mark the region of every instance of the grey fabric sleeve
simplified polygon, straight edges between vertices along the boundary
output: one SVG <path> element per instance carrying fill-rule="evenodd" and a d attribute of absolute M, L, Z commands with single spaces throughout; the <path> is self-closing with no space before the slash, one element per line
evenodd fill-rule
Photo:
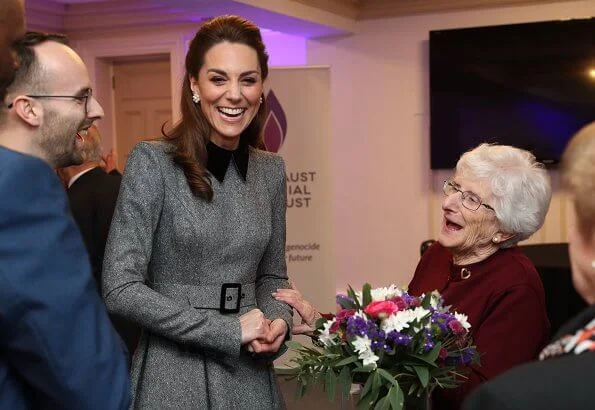
<path fill-rule="evenodd" d="M 239 318 L 220 314 L 206 313 L 191 306 L 187 303 L 167 297 L 151 289 L 148 274 L 154 236 L 158 226 L 166 188 L 162 174 L 161 164 L 168 159 L 167 154 L 150 143 L 140 143 L 132 151 L 127 162 L 105 252 L 103 271 L 103 294 L 109 311 L 137 323 L 152 332 L 179 343 L 228 356 L 240 356 L 241 332 Z"/>
<path fill-rule="evenodd" d="M 257 305 L 267 318 L 271 320 L 281 318 L 286 322 L 288 331 L 286 341 L 290 338 L 293 320 L 292 311 L 290 306 L 273 298 L 271 294 L 280 288 L 289 288 L 285 256 L 286 234 L 286 185 L 285 166 L 282 158 L 278 156 L 271 156 L 274 165 L 267 176 L 272 181 L 268 183 L 271 188 L 272 228 L 270 240 L 258 268 L 256 284 L 256 293 Z M 281 348 L 273 357 L 277 357 L 283 354 L 287 348 L 283 344 Z"/>

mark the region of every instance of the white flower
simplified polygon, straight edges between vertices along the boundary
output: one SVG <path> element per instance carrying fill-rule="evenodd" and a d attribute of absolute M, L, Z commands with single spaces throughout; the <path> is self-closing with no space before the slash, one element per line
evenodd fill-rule
<path fill-rule="evenodd" d="M 324 324 L 319 336 L 318 337 L 321 343 L 322 343 L 327 347 L 333 346 L 337 344 L 337 334 L 330 334 L 329 330 L 331 326 L 335 323 L 335 318 L 331 319 L 333 320 L 329 320 L 325 323 Z"/>
<path fill-rule="evenodd" d="M 454 315 L 455 317 L 467 331 L 471 328 L 471 324 L 468 321 L 468 317 L 467 315 L 455 312 Z"/>
<path fill-rule="evenodd" d="M 384 320 L 381 326 L 384 331 L 388 333 L 394 330 L 400 332 L 405 328 L 409 328 L 411 323 L 417 320 L 420 321 L 430 313 L 430 311 L 422 307 L 417 307 L 412 310 L 405 310 L 397 312 Z"/>
<path fill-rule="evenodd" d="M 434 308 L 437 308 L 441 300 L 441 296 L 440 295 L 437 291 L 433 291 L 431 294 L 430 302 L 430 306 Z"/>
<path fill-rule="evenodd" d="M 352 343 L 355 350 L 358 354 L 358 358 L 362 360 L 364 366 L 371 364 L 376 368 L 376 363 L 379 359 L 379 357 L 375 355 L 371 348 L 371 340 L 367 336 L 359 337 L 361 336 L 356 336 Z"/>
<path fill-rule="evenodd" d="M 391 284 L 390 286 L 371 289 L 371 293 L 372 301 L 382 301 L 394 298 L 403 294 L 403 291 L 395 285 Z M 356 296 L 361 303 L 363 297 L 362 292 L 356 292 Z"/>

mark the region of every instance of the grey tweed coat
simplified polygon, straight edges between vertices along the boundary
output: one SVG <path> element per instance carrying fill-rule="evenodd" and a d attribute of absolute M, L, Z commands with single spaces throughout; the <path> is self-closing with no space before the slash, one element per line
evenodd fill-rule
<path fill-rule="evenodd" d="M 282 157 L 250 148 L 247 177 L 245 182 L 231 161 L 222 184 L 212 177 L 214 195 L 211 203 L 193 196 L 181 169 L 174 164 L 170 155 L 171 146 L 166 142 L 150 143 L 144 142 L 137 145 L 129 156 L 106 248 L 103 275 L 103 293 L 109 311 L 135 322 L 144 328 L 140 343 L 134 355 L 132 369 L 133 409 L 275 409 L 284 407 L 272 368 L 272 358 L 253 357 L 241 347 L 240 315 L 258 306 L 268 319 L 283 318 L 291 328 L 291 308 L 271 298 L 271 291 L 288 286 L 284 253 L 286 194 L 285 172 Z M 231 310 L 240 307 L 237 313 L 222 312 L 222 307 Z"/>

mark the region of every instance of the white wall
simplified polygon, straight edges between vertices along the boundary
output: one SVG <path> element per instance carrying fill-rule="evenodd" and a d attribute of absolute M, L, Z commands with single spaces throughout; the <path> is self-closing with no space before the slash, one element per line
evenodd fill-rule
<path fill-rule="evenodd" d="M 379 285 L 392 283 L 407 285 L 418 260 L 420 241 L 435 236 L 439 211 L 439 195 L 437 191 L 444 174 L 429 172 L 429 115 L 428 30 L 514 23 L 575 17 L 580 18 L 595 15 L 595 2 L 591 0 L 546 5 L 457 12 L 359 22 L 356 35 L 307 41 L 307 63 L 312 65 L 327 64 L 331 66 L 332 137 L 333 155 L 331 159 L 334 178 L 333 230 L 337 289 L 343 289 L 347 283 L 358 287 L 366 281 Z M 533 240 L 540 242 L 557 242 L 566 240 L 565 223 L 567 206 L 557 189 L 545 227 Z"/>

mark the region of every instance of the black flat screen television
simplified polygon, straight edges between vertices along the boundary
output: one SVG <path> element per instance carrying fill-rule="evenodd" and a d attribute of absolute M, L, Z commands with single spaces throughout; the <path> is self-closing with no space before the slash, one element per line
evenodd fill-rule
<path fill-rule="evenodd" d="M 595 18 L 433 31 L 429 35 L 430 65 L 430 125 L 431 169 L 453 168 L 461 154 L 483 142 L 492 142 L 516 146 L 533 152 L 537 159 L 548 165 L 558 163 L 565 146 L 570 137 L 583 126 L 595 119 Z"/>

